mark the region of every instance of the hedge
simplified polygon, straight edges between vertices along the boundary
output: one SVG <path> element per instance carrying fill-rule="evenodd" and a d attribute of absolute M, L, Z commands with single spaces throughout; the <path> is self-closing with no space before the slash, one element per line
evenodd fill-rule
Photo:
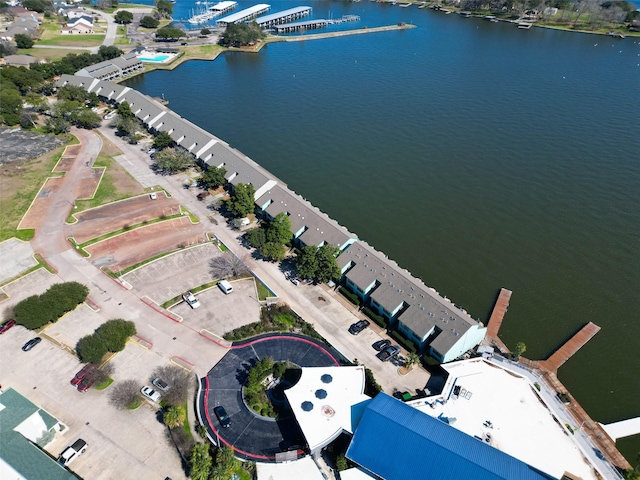
<path fill-rule="evenodd" d="M 47 291 L 40 295 L 35 295 L 27 298 L 18 303 L 13 309 L 16 322 L 21 325 L 32 330 L 38 329 L 50 322 L 55 322 L 65 314 L 70 311 L 74 310 L 77 306 L 85 300 L 89 292 L 87 287 L 77 282 L 67 282 L 52 285 Z"/>
<path fill-rule="evenodd" d="M 379 326 L 386 329 L 388 328 L 389 324 L 388 320 L 384 316 L 380 315 L 372 310 L 368 307 L 364 307 L 362 310 L 364 314 L 375 322 Z"/>
<path fill-rule="evenodd" d="M 359 297 L 355 294 L 351 292 L 344 287 L 340 287 L 339 292 L 353 304 L 357 306 L 361 306 L 361 301 Z"/>
<path fill-rule="evenodd" d="M 405 337 L 401 332 L 397 331 L 392 331 L 390 336 L 403 346 L 407 350 L 412 353 L 417 353 L 417 347 L 413 341 Z"/>
<path fill-rule="evenodd" d="M 136 330 L 134 322 L 128 321 L 121 319 L 116 319 L 108 321 L 101 325 L 95 333 L 81 338 L 76 346 L 76 350 L 82 362 L 98 364 L 102 361 L 107 352 L 118 352 L 123 350 L 129 337 L 135 334 Z"/>

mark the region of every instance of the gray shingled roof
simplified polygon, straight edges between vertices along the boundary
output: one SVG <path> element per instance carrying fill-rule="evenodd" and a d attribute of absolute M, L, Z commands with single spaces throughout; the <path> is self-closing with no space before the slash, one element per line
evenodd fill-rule
<path fill-rule="evenodd" d="M 417 335 L 421 339 L 436 326 L 442 331 L 430 344 L 440 352 L 445 352 L 459 340 L 461 336 L 472 326 L 478 324 L 469 315 L 438 294 L 435 290 L 425 285 L 419 280 L 364 242 L 359 241 L 349 246 L 338 258 L 340 265 L 354 264 L 345 274 L 348 279 L 360 288 L 366 288 L 374 277 L 379 284 L 371 293 L 371 298 L 390 313 L 403 303 L 409 306 L 397 316 L 399 321 Z"/>
<path fill-rule="evenodd" d="M 319 246 L 324 242 L 342 248 L 351 239 L 357 238 L 347 230 L 307 201 L 290 190 L 277 185 L 271 188 L 256 200 L 256 204 L 263 206 L 269 203 L 266 211 L 271 217 L 275 217 L 278 213 L 284 212 L 288 214 L 292 224 L 292 232 L 296 234 L 305 229 L 299 238 L 305 245 L 312 245 Z"/>

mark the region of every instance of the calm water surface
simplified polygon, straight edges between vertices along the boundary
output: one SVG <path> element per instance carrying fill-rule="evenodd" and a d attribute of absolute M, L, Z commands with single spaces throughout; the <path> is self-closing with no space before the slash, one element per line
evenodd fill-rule
<path fill-rule="evenodd" d="M 523 340 L 530 358 L 545 358 L 589 320 L 603 327 L 596 337 L 560 369 L 560 378 L 594 419 L 604 423 L 640 415 L 640 138 L 640 41 L 535 29 L 521 31 L 511 24 L 497 24 L 419 9 L 394 7 L 368 2 L 353 3 L 313 1 L 314 18 L 338 17 L 345 13 L 361 14 L 362 20 L 348 28 L 410 22 L 419 27 L 411 30 L 269 46 L 257 54 L 227 54 L 212 62 L 189 62 L 170 72 L 156 72 L 130 80 L 130 85 L 151 96 L 165 95 L 173 110 L 237 147 L 328 214 L 481 320 L 486 320 L 501 286 L 515 292 L 500 335 L 509 346 Z M 639 436 L 618 443 L 630 460 L 640 449 Z M 272 13 L 299 4 L 287 1 L 273 1 Z M 240 1 L 242 8 L 256 3 Z"/>

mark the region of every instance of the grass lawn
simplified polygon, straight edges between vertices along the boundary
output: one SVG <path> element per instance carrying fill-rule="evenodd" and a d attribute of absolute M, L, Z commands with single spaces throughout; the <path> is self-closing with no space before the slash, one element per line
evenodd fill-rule
<path fill-rule="evenodd" d="M 47 39 L 45 34 L 42 39 L 37 42 L 38 45 L 57 46 L 63 47 L 66 46 L 92 47 L 101 45 L 105 37 L 105 34 L 88 34 L 84 35 L 60 35 L 52 36 Z"/>
<path fill-rule="evenodd" d="M 104 390 L 112 384 L 114 380 L 113 378 L 109 377 L 108 379 L 102 382 L 97 384 L 95 388 L 98 390 Z"/>
<path fill-rule="evenodd" d="M 115 40 L 114 44 L 117 45 L 128 45 L 130 44 L 130 40 L 128 38 L 124 37 L 117 37 Z"/>
<path fill-rule="evenodd" d="M 59 176 L 59 174 L 52 174 L 52 170 L 60 158 L 65 146 L 62 146 L 36 159 L 28 161 L 19 165 L 15 162 L 0 166 L 0 242 L 18 235 L 16 228 L 31 204 L 46 178 L 50 176 Z M 77 143 L 75 137 L 69 136 L 69 143 Z M 26 233 L 22 232 L 18 234 L 22 237 Z"/>
<path fill-rule="evenodd" d="M 18 49 L 17 53 L 19 54 L 30 55 L 36 58 L 49 61 L 59 60 L 70 52 L 63 47 L 57 48 L 39 48 L 35 48 L 27 49 Z M 73 54 L 74 53 L 79 54 L 84 52 L 80 50 L 74 50 Z M 87 47 L 87 52 L 89 52 L 91 48 Z"/>

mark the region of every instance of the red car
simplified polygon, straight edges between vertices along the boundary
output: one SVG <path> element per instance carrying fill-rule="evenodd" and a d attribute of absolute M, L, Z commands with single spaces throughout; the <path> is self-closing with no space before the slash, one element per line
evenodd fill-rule
<path fill-rule="evenodd" d="M 76 386 L 78 386 L 81 382 L 92 370 L 93 366 L 90 364 L 86 364 L 74 377 L 71 381 L 71 385 Z"/>
<path fill-rule="evenodd" d="M 77 387 L 78 391 L 83 393 L 87 391 L 95 382 L 95 377 L 91 375 L 89 375 L 84 377 L 80 382 Z"/>
<path fill-rule="evenodd" d="M 16 324 L 16 321 L 14 319 L 10 319 L 0 325 L 0 334 L 4 333 L 11 328 Z"/>

